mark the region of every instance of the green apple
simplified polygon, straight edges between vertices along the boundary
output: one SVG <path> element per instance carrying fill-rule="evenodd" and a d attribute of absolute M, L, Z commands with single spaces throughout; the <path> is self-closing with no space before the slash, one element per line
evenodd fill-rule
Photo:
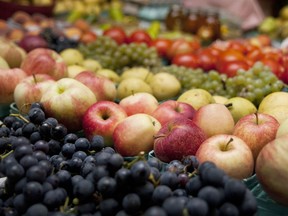
<path fill-rule="evenodd" d="M 179 80 L 173 75 L 165 72 L 161 72 L 154 75 L 149 82 L 148 82 L 152 89 L 153 93 L 153 94 L 159 101 L 164 100 L 170 99 L 177 96 L 180 93 L 181 89 L 181 84 Z"/>
<path fill-rule="evenodd" d="M 215 103 L 225 104 L 228 99 L 227 97 L 219 95 L 213 95 L 213 97 L 215 101 Z"/>
<path fill-rule="evenodd" d="M 0 56 L 0 69 L 9 69 L 10 68 L 6 60 Z"/>
<path fill-rule="evenodd" d="M 189 104 L 197 110 L 201 107 L 208 104 L 215 103 L 215 100 L 211 94 L 206 90 L 198 88 L 194 88 L 196 89 L 192 89 L 188 90 L 180 95 L 176 101 L 185 102 Z"/>
<path fill-rule="evenodd" d="M 152 89 L 149 84 L 148 84 L 144 81 L 142 79 L 136 78 L 129 78 L 122 80 L 119 84 L 117 90 L 117 98 L 121 100 L 122 99 L 128 96 L 138 92 L 146 92 L 152 94 L 153 94 Z"/>
<path fill-rule="evenodd" d="M 257 111 L 257 107 L 249 100 L 245 98 L 241 97 L 231 97 L 233 98 L 229 98 L 225 103 L 226 107 L 228 108 L 232 115 L 235 123 L 237 123 L 239 119 L 249 114 L 256 113 Z"/>

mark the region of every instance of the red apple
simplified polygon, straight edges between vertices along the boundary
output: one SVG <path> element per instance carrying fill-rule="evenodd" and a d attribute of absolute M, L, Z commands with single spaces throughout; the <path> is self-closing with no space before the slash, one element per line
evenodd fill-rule
<path fill-rule="evenodd" d="M 245 141 L 247 145 L 251 148 L 253 155 L 255 161 L 261 149 L 268 143 L 276 138 L 277 131 L 279 127 L 279 124 L 277 120 L 272 116 L 267 114 L 261 113 L 257 113 L 253 114 L 249 114 L 239 119 L 234 128 L 233 135 L 234 135 L 240 138 Z"/>
<path fill-rule="evenodd" d="M 143 113 L 140 113 L 129 116 L 118 124 L 115 129 L 113 133 L 113 138 L 114 146 L 115 150 L 123 156 L 127 157 L 128 156 L 134 156 L 138 155 L 141 151 L 147 153 L 153 149 L 154 137 L 160 129 L 161 125 L 159 121 L 150 115 Z"/>
<path fill-rule="evenodd" d="M 139 92 L 134 94 L 133 94 L 126 97 L 120 100 L 119 105 L 124 108 L 128 116 L 139 113 L 145 113 L 150 115 L 154 112 L 153 111 L 157 109 L 158 105 L 158 100 L 152 94 L 144 92 Z"/>
<path fill-rule="evenodd" d="M 252 151 L 244 141 L 238 137 L 233 135 L 222 134 L 218 134 L 210 137 L 203 142 L 199 148 L 196 153 L 196 156 L 201 164 L 206 161 L 211 161 L 215 163 L 217 167 L 222 169 L 230 176 L 234 178 L 241 179 L 248 178 L 253 174 L 254 168 L 254 161 Z"/>
<path fill-rule="evenodd" d="M 113 81 L 105 77 L 98 75 L 91 71 L 82 71 L 73 78 L 79 81 L 91 89 L 91 91 L 95 94 L 97 101 L 107 100 L 109 101 L 113 101 L 116 99 L 117 93 L 116 86 Z"/>
<path fill-rule="evenodd" d="M 31 75 L 23 79 L 16 87 L 14 91 L 14 100 L 17 106 L 21 113 L 26 114 L 27 114 L 30 108 L 30 105 L 34 102 L 39 102 L 45 92 L 51 85 L 55 83 L 55 81 L 50 75 L 46 74 L 38 74 L 34 75 Z"/>
<path fill-rule="evenodd" d="M 196 111 L 190 104 L 173 100 L 168 100 L 164 102 L 160 104 L 159 104 L 158 108 L 152 113 L 153 118 L 154 117 L 163 125 L 170 121 L 180 118 L 185 118 L 190 119 L 192 120 L 194 116 Z"/>
<path fill-rule="evenodd" d="M 288 183 L 287 185 L 288 177 L 288 173 L 287 169 L 288 159 L 287 155 L 288 149 L 288 136 L 284 135 L 271 141 L 263 147 L 258 156 L 256 162 L 255 170 L 257 178 L 264 191 L 274 200 L 279 203 L 286 206 L 288 205 Z"/>
<path fill-rule="evenodd" d="M 184 156 L 191 155 L 195 155 L 199 147 L 207 138 L 204 132 L 190 119 L 180 118 L 169 122 L 162 126 L 158 133 L 155 135 L 154 146 L 154 150 L 155 156 L 164 162 L 169 162 L 175 159 L 180 161 Z"/>
<path fill-rule="evenodd" d="M 115 128 L 119 122 L 120 122 L 127 117 L 127 115 L 124 109 L 118 104 L 114 102 L 110 101 L 98 101 L 89 108 L 86 112 L 83 117 L 82 124 L 85 135 L 90 141 L 94 135 L 100 135 L 104 137 L 105 143 L 108 147 L 113 145 L 112 139 L 112 135 Z"/>
<path fill-rule="evenodd" d="M 96 102 L 96 97 L 90 89 L 80 82 L 72 78 L 62 78 L 50 86 L 48 90 L 46 90 L 42 97 L 40 101 L 44 108 L 46 115 L 52 117 L 56 118 L 59 122 L 63 124 L 71 131 L 78 131 L 82 129 L 82 119 L 86 111 L 90 106 Z"/>
<path fill-rule="evenodd" d="M 13 68 L 15 69 L 0 69 L 0 104 L 9 104 L 13 102 L 14 100 L 14 91 L 16 87 L 27 75 L 24 71 L 18 68 Z"/>
<path fill-rule="evenodd" d="M 36 74 L 47 74 L 51 76 L 56 80 L 58 80 L 62 78 L 67 77 L 67 66 L 62 57 L 55 51 L 51 49 L 45 48 L 36 48 L 27 54 L 26 58 L 22 61 L 21 68 L 23 70 L 29 75 Z"/>
<path fill-rule="evenodd" d="M 196 125 L 202 129 L 208 137 L 210 137 L 217 134 L 232 134 L 233 132 L 234 125 L 235 125 L 233 117 L 231 113 L 228 109 L 224 104 L 212 103 L 213 104 L 208 104 L 199 108 L 196 112 L 193 119 Z"/>

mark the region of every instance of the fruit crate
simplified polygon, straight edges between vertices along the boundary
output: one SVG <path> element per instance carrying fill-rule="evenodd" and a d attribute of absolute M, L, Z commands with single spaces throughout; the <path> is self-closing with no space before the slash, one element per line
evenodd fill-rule
<path fill-rule="evenodd" d="M 51 4 L 49 5 L 39 5 L 32 2 L 34 1 L 27 1 L 30 3 L 24 3 L 26 4 L 21 3 L 17 3 L 17 1 L 0 1 L 0 7 L 1 9 L 0 18 L 5 20 L 11 17 L 15 12 L 20 11 L 26 12 L 29 14 L 39 13 L 47 16 L 50 17 L 53 15 L 53 10 L 56 3 L 56 0 L 51 0 Z"/>

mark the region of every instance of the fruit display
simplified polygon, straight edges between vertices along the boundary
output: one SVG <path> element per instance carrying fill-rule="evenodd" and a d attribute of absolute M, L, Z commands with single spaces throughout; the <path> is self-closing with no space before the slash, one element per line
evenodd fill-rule
<path fill-rule="evenodd" d="M 285 144 L 287 135 L 288 99 L 287 86 L 288 82 L 287 55 L 284 50 L 273 47 L 269 36 L 263 35 L 242 39 L 217 40 L 205 45 L 196 35 L 171 37 L 141 26 L 107 25 L 102 28 L 71 12 L 70 21 L 44 17 L 38 17 L 18 12 L 9 21 L 9 28 L 4 28 L 0 44 L 0 215 L 90 216 L 113 215 L 162 216 L 176 215 L 191 216 L 200 215 L 209 216 L 224 215 L 254 216 L 262 213 L 263 206 L 282 207 L 287 210 L 287 187 L 281 187 L 287 175 L 285 155 Z M 36 23 L 37 31 L 23 28 Z M 2 107 L 11 109 L 1 114 Z M 18 29 L 15 36 L 9 34 Z M 283 178 L 278 185 L 277 178 Z M 270 199 L 263 201 L 263 195 Z"/>

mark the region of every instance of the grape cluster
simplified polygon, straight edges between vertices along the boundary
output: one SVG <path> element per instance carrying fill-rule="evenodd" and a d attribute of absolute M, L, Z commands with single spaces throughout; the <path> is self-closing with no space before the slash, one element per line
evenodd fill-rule
<path fill-rule="evenodd" d="M 200 164 L 195 156 L 186 156 L 181 161 L 177 160 L 172 161 L 168 164 L 163 163 L 155 157 L 146 158 L 143 153 L 131 160 L 127 160 L 110 147 L 106 147 L 102 136 L 96 135 L 90 140 L 77 134 L 68 132 L 66 127 L 53 118 L 46 118 L 45 113 L 39 103 L 33 103 L 27 116 L 13 114 L 4 118 L 0 130 L 0 151 L 1 155 L 0 170 L 1 177 L 6 177 L 5 187 L 0 189 L 0 215 L 27 216 L 37 215 L 62 216 L 106 216 L 114 215 L 118 216 L 139 215 L 149 216 L 190 215 L 241 215 L 245 216 L 254 215 L 257 210 L 256 200 L 242 181 L 230 178 L 225 173 L 210 162 Z"/>
<path fill-rule="evenodd" d="M 232 77 L 228 77 L 224 74 L 218 73 L 217 71 L 213 70 L 205 72 L 200 68 L 196 69 L 191 69 L 181 66 L 171 65 L 160 68 L 154 68 L 152 71 L 155 73 L 162 71 L 164 71 L 175 75 L 182 85 L 182 92 L 183 92 L 192 88 L 200 88 L 204 89 L 208 91 L 213 95 L 218 95 L 225 96 L 229 98 L 231 97 L 240 96 L 248 99 L 256 105 L 258 105 L 264 97 L 270 93 L 281 90 L 285 85 L 282 81 L 278 79 L 276 75 L 271 71 L 269 67 L 265 66 L 260 62 L 256 62 L 248 71 L 240 70 L 238 71 L 236 76 Z"/>
<path fill-rule="evenodd" d="M 78 44 L 77 40 L 72 40 L 63 35 L 63 34 L 61 35 L 51 28 L 45 28 L 40 32 L 40 36 L 44 38 L 47 41 L 48 45 L 49 48 L 54 50 L 59 53 L 60 52 L 68 48 L 75 48 L 79 45 Z"/>
<path fill-rule="evenodd" d="M 78 48 L 83 54 L 87 58 L 91 58 L 95 59 L 99 61 L 103 68 L 107 68 L 115 71 L 120 73 L 125 69 L 123 68 L 128 68 L 138 66 L 144 66 L 148 68 L 159 66 L 162 64 L 161 60 L 158 56 L 156 49 L 152 47 L 148 47 L 145 43 L 134 43 L 118 45 L 112 38 L 105 36 L 99 36 L 95 41 L 85 45 L 81 43 Z"/>

